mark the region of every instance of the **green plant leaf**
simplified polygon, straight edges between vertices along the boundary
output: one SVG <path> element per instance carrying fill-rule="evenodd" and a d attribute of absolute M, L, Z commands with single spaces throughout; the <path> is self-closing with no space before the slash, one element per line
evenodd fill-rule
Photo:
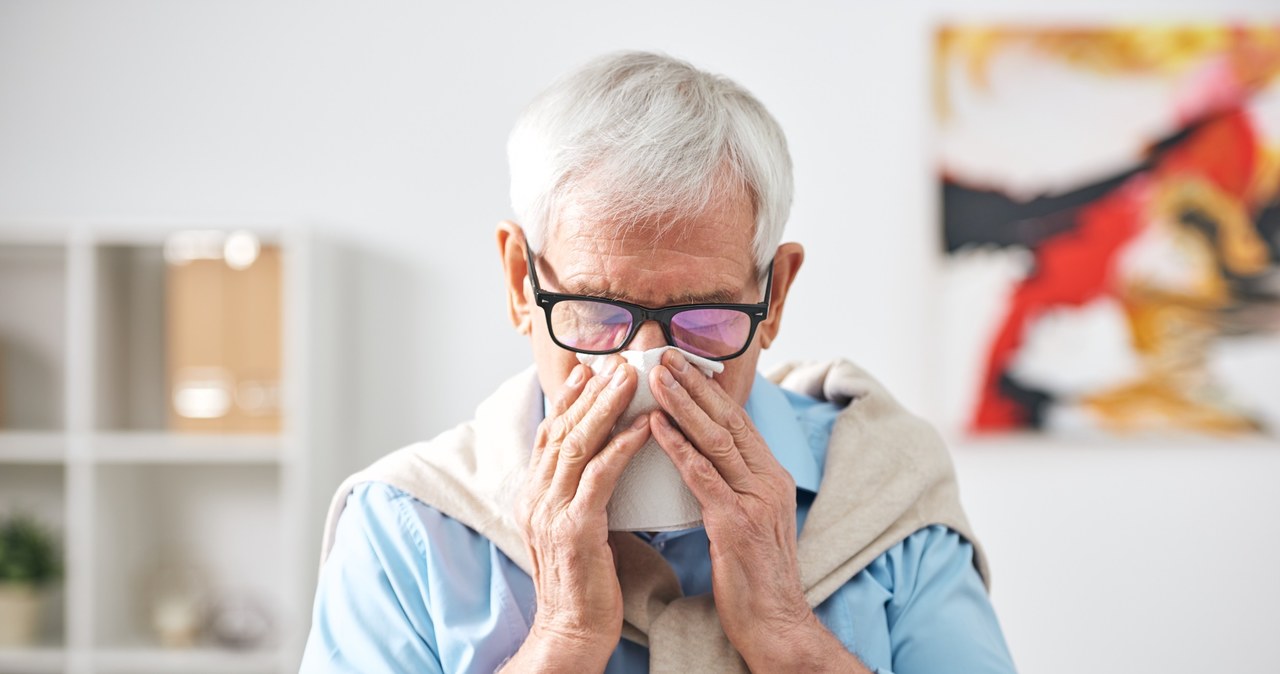
<path fill-rule="evenodd" d="M 28 584 L 39 586 L 55 581 L 62 575 L 61 552 L 55 535 L 31 516 L 24 514 L 17 514 L 0 521 L 0 582 L 8 582 Z"/>

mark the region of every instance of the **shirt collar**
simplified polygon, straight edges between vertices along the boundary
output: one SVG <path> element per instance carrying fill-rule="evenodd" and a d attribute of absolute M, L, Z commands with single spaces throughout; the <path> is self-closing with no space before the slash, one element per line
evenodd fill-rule
<path fill-rule="evenodd" d="M 821 480 L 821 469 L 797 414 L 781 388 L 758 373 L 745 407 L 756 428 L 780 464 L 790 473 L 798 488 L 816 493 Z"/>

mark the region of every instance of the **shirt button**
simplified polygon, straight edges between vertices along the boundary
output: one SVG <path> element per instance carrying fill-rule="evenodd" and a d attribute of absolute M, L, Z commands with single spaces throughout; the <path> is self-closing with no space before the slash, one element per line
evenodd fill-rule
<path fill-rule="evenodd" d="M 655 542 L 653 547 L 659 551 L 663 551 L 666 546 L 666 541 L 660 541 Z"/>

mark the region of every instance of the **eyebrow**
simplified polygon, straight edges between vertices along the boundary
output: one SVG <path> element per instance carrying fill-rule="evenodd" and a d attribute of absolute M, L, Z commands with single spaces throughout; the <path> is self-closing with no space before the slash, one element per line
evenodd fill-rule
<path fill-rule="evenodd" d="M 687 292 L 671 297 L 670 301 L 659 306 L 668 306 L 688 304 L 720 304 L 741 303 L 738 299 L 739 291 L 731 289 L 721 289 L 703 293 L 695 293 Z M 647 306 L 623 294 L 586 285 L 571 284 L 565 291 L 566 294 L 583 295 Z"/>

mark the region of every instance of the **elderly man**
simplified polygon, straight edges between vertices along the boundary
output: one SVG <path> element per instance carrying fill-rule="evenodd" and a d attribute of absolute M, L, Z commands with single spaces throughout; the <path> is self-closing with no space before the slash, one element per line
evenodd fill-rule
<path fill-rule="evenodd" d="M 599 59 L 550 87 L 522 115 L 510 139 L 511 195 L 520 223 L 501 222 L 497 233 L 511 322 L 531 343 L 534 367 L 508 382 L 478 408 L 476 419 L 427 442 L 397 451 L 343 483 L 331 507 L 313 625 L 302 668 L 307 672 L 686 671 L 1000 672 L 1014 671 L 982 582 L 985 565 L 960 508 L 950 463 L 937 437 L 862 371 L 846 362 L 785 368 L 772 381 L 755 373 L 759 353 L 777 338 L 788 293 L 805 257 L 800 244 L 780 242 L 791 202 L 791 166 L 783 133 L 762 105 L 738 85 L 662 55 L 625 53 Z"/>

